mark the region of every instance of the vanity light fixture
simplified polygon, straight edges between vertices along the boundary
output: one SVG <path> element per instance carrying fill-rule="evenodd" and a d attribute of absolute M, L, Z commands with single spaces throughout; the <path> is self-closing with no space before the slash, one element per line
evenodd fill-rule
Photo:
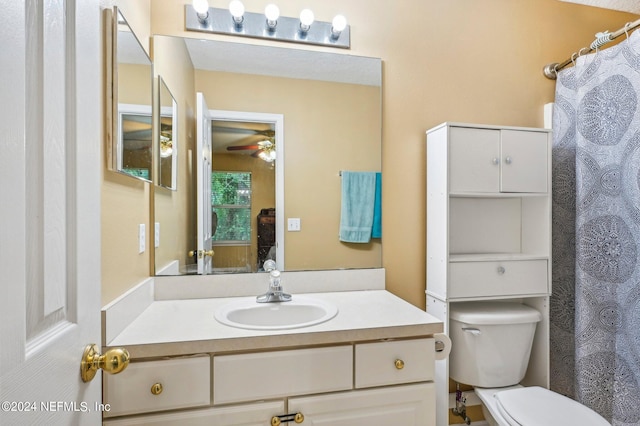
<path fill-rule="evenodd" d="M 198 19 L 200 23 L 206 23 L 207 20 L 209 15 L 208 13 L 209 9 L 208 0 L 193 0 L 193 7 L 197 15 Z"/>
<path fill-rule="evenodd" d="M 245 8 L 240 0 L 232 0 L 229 5 L 229 12 L 231 15 L 233 21 L 237 27 L 241 27 L 243 23 L 244 19 Z"/>
<path fill-rule="evenodd" d="M 277 25 L 277 21 L 279 17 L 279 9 L 277 5 L 273 4 L 268 4 L 265 9 L 266 24 L 269 31 L 274 31 Z"/>
<path fill-rule="evenodd" d="M 227 9 L 209 8 L 207 0 L 193 0 L 192 5 L 185 5 L 186 25 L 186 30 L 237 36 L 242 36 L 341 48 L 350 48 L 350 28 L 345 17 L 341 15 L 337 15 L 332 22 L 315 21 L 314 13 L 308 8 L 301 11 L 299 18 L 284 17 L 280 16 L 278 5 L 270 4 L 264 9 L 264 14 L 248 12 L 240 0 L 232 0 Z"/>
<path fill-rule="evenodd" d="M 347 26 L 347 22 L 346 17 L 343 16 L 345 15 L 336 15 L 333 19 L 332 21 L 331 36 L 333 39 L 338 39 L 340 36 L 342 32 Z"/>
<path fill-rule="evenodd" d="M 315 18 L 313 12 L 309 9 L 303 9 L 300 14 L 300 32 L 305 35 L 308 33 Z"/>

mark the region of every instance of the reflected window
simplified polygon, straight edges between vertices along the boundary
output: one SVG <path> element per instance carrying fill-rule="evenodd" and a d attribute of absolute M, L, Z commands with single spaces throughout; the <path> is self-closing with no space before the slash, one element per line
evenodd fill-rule
<path fill-rule="evenodd" d="M 216 245 L 249 245 L 251 240 L 251 198 L 252 192 L 250 172 L 237 172 L 216 171 L 212 173 L 212 213 L 215 231 L 212 239 Z"/>

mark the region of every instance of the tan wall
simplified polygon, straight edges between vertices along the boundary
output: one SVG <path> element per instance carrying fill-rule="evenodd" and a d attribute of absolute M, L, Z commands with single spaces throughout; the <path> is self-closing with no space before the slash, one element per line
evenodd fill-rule
<path fill-rule="evenodd" d="M 177 259 L 181 266 L 194 262 L 188 256 L 188 251 L 197 249 L 195 216 L 196 210 L 194 194 L 195 186 L 193 163 L 195 146 L 195 103 L 194 70 L 183 40 L 178 38 L 157 37 L 153 41 L 153 49 L 154 71 L 157 76 L 161 76 L 176 101 L 178 110 L 178 124 L 176 144 L 177 148 L 177 191 L 156 186 L 154 192 L 154 221 L 160 223 L 160 245 L 155 251 L 155 267 L 160 268 Z"/>
<path fill-rule="evenodd" d="M 509 125 L 542 126 L 542 106 L 553 99 L 554 83 L 541 75 L 541 68 L 549 62 L 565 60 L 573 52 L 590 43 L 595 33 L 606 29 L 616 30 L 637 16 L 551 0 L 441 0 L 417 1 L 324 0 L 310 3 L 318 20 L 329 21 L 336 12 L 345 13 L 351 24 L 352 49 L 344 53 L 381 57 L 384 63 L 382 171 L 384 175 L 383 190 L 383 226 L 384 232 L 383 265 L 387 270 L 387 289 L 418 306 L 425 306 L 425 183 L 426 175 L 424 137 L 425 130 L 443 121 L 460 121 Z M 151 33 L 199 37 L 204 35 L 184 32 L 184 0 L 165 0 L 151 3 Z M 280 0 L 278 4 L 283 16 L 298 16 L 300 3 L 294 0 Z M 123 193 L 123 197 L 113 194 L 113 202 L 134 211 L 145 211 Z M 246 10 L 254 12 L 263 11 L 264 1 L 244 0 Z M 137 281 L 135 273 L 124 267 L 123 278 L 130 286 Z M 108 280 L 103 280 L 103 300 L 109 300 L 110 289 Z M 136 245 L 135 239 L 117 246 L 122 252 Z M 105 248 L 106 242 L 103 238 L 103 259 L 119 254 Z M 234 38 L 236 42 L 253 40 Z"/>
<path fill-rule="evenodd" d="M 305 80 L 287 79 L 263 76 L 196 71 L 196 89 L 203 92 L 211 109 L 284 114 L 285 216 L 301 219 L 301 232 L 285 232 L 285 270 L 296 270 L 381 267 L 381 245 L 378 239 L 366 244 L 345 244 L 338 240 L 340 213 L 340 170 L 380 171 L 380 91 L 378 87 Z M 322 110 L 322 115 L 313 112 Z"/>
<path fill-rule="evenodd" d="M 149 276 L 150 249 L 150 241 L 147 237 L 147 249 L 143 254 L 138 254 L 138 224 L 145 224 L 149 237 L 150 197 L 151 184 L 109 170 L 107 166 L 107 145 L 111 139 L 105 138 L 102 166 L 103 182 L 101 190 L 101 213 L 102 303 L 106 304 Z M 143 45 L 148 49 L 149 29 L 148 17 L 150 12 L 149 0 L 123 0 L 119 1 L 101 1 L 101 8 L 112 8 L 115 4 L 119 7 Z M 105 88 L 110 84 L 106 72 L 104 78 Z M 109 98 L 105 93 L 105 109 Z M 103 21 L 103 25 L 110 24 Z"/>

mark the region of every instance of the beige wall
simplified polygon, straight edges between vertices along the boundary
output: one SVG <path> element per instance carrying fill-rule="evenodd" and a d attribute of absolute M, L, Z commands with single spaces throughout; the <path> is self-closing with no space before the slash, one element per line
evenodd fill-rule
<path fill-rule="evenodd" d="M 195 145 L 195 101 L 194 70 L 183 40 L 178 38 L 157 37 L 153 41 L 154 73 L 163 79 L 176 101 L 178 110 L 178 124 L 176 144 L 177 148 L 177 191 L 156 186 L 154 192 L 154 220 L 160 224 L 160 245 L 155 251 L 155 265 L 152 265 L 152 272 L 156 267 L 161 268 L 176 260 L 183 266 L 192 262 L 188 257 L 188 251 L 197 249 L 195 216 L 196 208 L 194 195 L 195 185 L 193 165 Z"/>
<path fill-rule="evenodd" d="M 196 71 L 196 89 L 203 92 L 211 109 L 284 114 L 284 177 L 285 216 L 301 219 L 302 230 L 298 232 L 285 232 L 285 270 L 296 270 L 381 267 L 381 245 L 378 239 L 366 244 L 353 244 L 341 243 L 338 238 L 341 188 L 339 170 L 381 171 L 380 156 L 380 87 L 262 76 Z"/>
<path fill-rule="evenodd" d="M 346 53 L 383 58 L 383 145 L 382 149 L 383 191 L 383 228 L 384 232 L 383 265 L 387 270 L 387 289 L 418 306 L 425 306 L 425 191 L 426 185 L 424 131 L 443 121 L 458 121 L 523 126 L 542 126 L 542 107 L 553 100 L 554 83 L 542 76 L 541 69 L 548 62 L 565 60 L 573 52 L 590 43 L 597 31 L 618 29 L 637 16 L 551 0 L 427 0 L 372 1 L 368 0 L 324 0 L 307 3 L 314 11 L 318 20 L 329 21 L 336 12 L 344 13 L 350 21 L 352 49 Z M 184 0 L 153 1 L 151 8 L 151 33 L 199 37 L 204 35 L 184 32 Z M 283 16 L 297 16 L 301 5 L 296 0 L 279 0 L 279 4 Z M 265 1 L 245 0 L 246 10 L 254 12 L 263 11 Z M 120 198 L 114 195 L 114 203 L 139 211 L 136 203 L 130 206 L 126 194 Z M 122 278 L 131 286 L 136 282 L 136 272 L 127 271 Z M 109 300 L 108 282 L 103 281 L 103 300 Z M 103 258 L 119 255 L 106 249 L 103 240 Z M 256 42 L 234 37 L 235 42 Z M 212 2 L 212 6 L 223 7 L 227 5 Z"/>
<path fill-rule="evenodd" d="M 111 143 L 111 132 L 105 121 L 105 146 L 103 152 L 102 170 L 103 180 L 101 191 L 101 218 L 102 298 L 102 303 L 106 304 L 127 290 L 148 277 L 150 258 L 149 253 L 150 241 L 148 237 L 146 244 L 147 249 L 143 254 L 138 254 L 138 224 L 145 224 L 149 237 L 150 197 L 151 184 L 110 170 L 107 165 L 107 145 Z M 132 0 L 106 1 L 101 2 L 102 9 L 111 9 L 115 4 L 119 7 L 148 53 L 150 28 L 149 19 L 149 0 Z M 110 108 L 110 98 L 108 90 L 110 86 L 109 74 L 105 71 L 104 77 L 105 91 L 105 112 Z M 111 24 L 105 20 L 102 25 L 106 26 Z M 111 54 L 105 50 L 105 55 Z M 151 87 L 150 80 L 147 87 Z"/>

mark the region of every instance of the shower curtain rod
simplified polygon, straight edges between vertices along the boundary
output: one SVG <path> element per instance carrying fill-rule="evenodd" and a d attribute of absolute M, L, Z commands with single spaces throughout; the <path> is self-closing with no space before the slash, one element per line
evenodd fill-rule
<path fill-rule="evenodd" d="M 605 32 L 596 34 L 596 39 L 591 43 L 590 47 L 583 48 L 576 52 L 568 59 L 561 63 L 552 63 L 548 64 L 543 68 L 543 72 L 546 77 L 553 80 L 557 79 L 557 72 L 571 64 L 575 61 L 576 57 L 593 52 L 605 44 L 623 35 L 627 34 L 631 31 L 639 27 L 640 27 L 640 19 L 626 24 L 626 25 L 613 33 Z"/>

